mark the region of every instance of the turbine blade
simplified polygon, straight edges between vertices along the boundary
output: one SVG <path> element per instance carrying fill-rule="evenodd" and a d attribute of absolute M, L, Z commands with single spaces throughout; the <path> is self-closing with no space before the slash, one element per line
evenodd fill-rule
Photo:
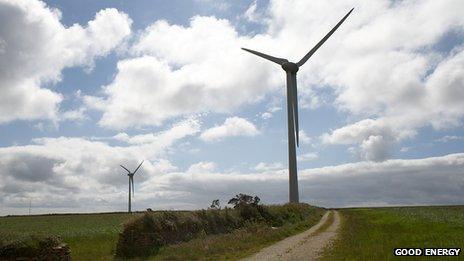
<path fill-rule="evenodd" d="M 143 163 L 145 161 L 142 161 L 135 170 L 134 173 L 135 174 Z"/>
<path fill-rule="evenodd" d="M 280 65 L 288 61 L 285 59 L 275 57 L 262 53 L 249 49 L 245 48 L 240 48 L 243 50 L 251 53 L 266 59 L 276 63 Z"/>
<path fill-rule="evenodd" d="M 296 141 L 297 147 L 299 147 L 299 130 L 298 111 L 298 94 L 297 87 L 296 74 L 292 74 L 292 86 L 293 110 L 293 114 L 295 127 L 295 131 Z"/>
<path fill-rule="evenodd" d="M 351 13 L 354 9 L 353 7 L 332 29 L 329 33 L 316 44 L 303 58 L 297 63 L 298 67 L 302 66 L 317 50 L 338 28 L 346 19 Z"/>
<path fill-rule="evenodd" d="M 131 173 L 129 170 L 122 165 L 119 165 L 128 172 Z"/>

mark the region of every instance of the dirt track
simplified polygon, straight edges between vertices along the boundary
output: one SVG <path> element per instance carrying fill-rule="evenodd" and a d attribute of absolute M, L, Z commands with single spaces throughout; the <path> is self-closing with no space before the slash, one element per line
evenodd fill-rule
<path fill-rule="evenodd" d="M 315 260 L 319 257 L 319 253 L 327 246 L 330 244 L 335 237 L 340 224 L 340 217 L 338 211 L 327 211 L 325 214 L 317 224 L 306 231 L 291 237 L 289 237 L 275 244 L 265 248 L 253 256 L 243 259 L 247 261 L 264 260 Z M 333 218 L 329 218 L 329 213 L 332 213 Z M 325 223 L 333 221 L 330 225 Z"/>

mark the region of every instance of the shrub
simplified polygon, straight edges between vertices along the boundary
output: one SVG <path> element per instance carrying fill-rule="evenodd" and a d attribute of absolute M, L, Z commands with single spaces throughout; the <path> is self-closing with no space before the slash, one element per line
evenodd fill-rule
<path fill-rule="evenodd" d="M 125 224 L 122 234 L 120 233 L 116 249 L 117 256 L 122 257 L 129 257 L 144 256 L 155 254 L 162 246 L 186 241 L 195 238 L 213 234 L 227 233 L 239 228 L 248 227 L 255 225 L 280 226 L 287 222 L 292 223 L 304 220 L 314 213 L 314 208 L 306 204 L 288 204 L 281 206 L 266 206 L 254 204 L 238 204 L 235 209 L 225 208 L 221 210 L 216 209 L 202 210 L 189 212 L 173 211 L 168 211 L 159 213 L 149 212 L 145 213 L 142 217 L 136 218 Z"/>
<path fill-rule="evenodd" d="M 5 260 L 70 260 L 70 248 L 66 244 L 62 243 L 60 236 L 51 236 L 45 237 L 31 236 L 11 241 L 3 240 L 0 241 L 0 260 Z"/>
<path fill-rule="evenodd" d="M 237 211 L 238 209 L 241 218 L 245 221 L 255 222 L 264 221 L 264 217 L 262 217 L 256 205 L 249 205 L 243 204 L 237 206 Z"/>
<path fill-rule="evenodd" d="M 175 212 L 163 212 L 159 214 L 146 213 L 140 218 L 135 219 L 125 224 L 123 232 L 120 234 L 116 251 L 117 256 L 126 257 L 144 256 L 156 253 L 161 246 L 189 240 L 197 237 L 201 235 L 224 233 L 230 231 L 236 227 L 236 220 L 227 210 L 223 211 L 215 210 L 202 210 L 189 213 Z"/>
<path fill-rule="evenodd" d="M 236 208 L 245 205 L 253 205 L 257 206 L 260 201 L 260 198 L 257 196 L 253 197 L 249 195 L 240 193 L 241 194 L 238 194 L 233 198 L 228 201 L 228 204 L 230 204 L 234 206 L 234 208 Z"/>
<path fill-rule="evenodd" d="M 116 254 L 119 256 L 131 257 L 138 256 L 143 256 L 151 254 L 155 250 L 162 245 L 162 243 L 159 236 L 154 234 L 160 229 L 156 227 L 154 216 L 147 213 L 140 218 L 129 222 L 124 225 L 124 229 L 123 236 L 120 235 L 117 245 Z"/>
<path fill-rule="evenodd" d="M 220 200 L 218 199 L 214 199 L 216 200 L 213 200 L 209 208 L 210 209 L 217 209 L 217 210 L 221 209 L 220 204 Z"/>

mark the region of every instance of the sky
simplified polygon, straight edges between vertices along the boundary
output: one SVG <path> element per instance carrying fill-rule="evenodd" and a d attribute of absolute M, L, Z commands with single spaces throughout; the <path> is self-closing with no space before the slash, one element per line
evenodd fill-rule
<path fill-rule="evenodd" d="M 240 50 L 245 47 L 297 62 L 354 6 L 354 11 L 335 33 L 298 72 L 300 146 L 297 151 L 301 201 L 318 206 L 331 207 L 464 204 L 464 21 L 462 0 L 405 0 L 401 1 L 371 0 L 326 1 L 322 0 L 255 0 L 227 1 L 223 0 L 129 1 L 0 0 L 0 215 L 27 214 L 31 205 L 32 214 L 49 213 L 126 211 L 128 177 L 119 164 L 133 170 L 143 159 L 143 165 L 135 177 L 134 209 L 206 209 L 214 199 L 220 199 L 222 206 L 237 193 L 258 195 L 264 204 L 280 204 L 288 201 L 287 143 L 285 73 L 279 66 Z"/>

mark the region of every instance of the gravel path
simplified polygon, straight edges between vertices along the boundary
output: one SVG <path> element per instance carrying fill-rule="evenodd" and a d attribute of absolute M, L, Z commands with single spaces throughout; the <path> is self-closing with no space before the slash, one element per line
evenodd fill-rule
<path fill-rule="evenodd" d="M 319 222 L 308 230 L 299 234 L 287 238 L 275 244 L 265 248 L 253 256 L 243 259 L 247 261 L 264 260 L 315 260 L 319 257 L 319 252 L 324 249 L 325 246 L 329 245 L 336 235 L 336 233 L 340 225 L 340 217 L 338 211 L 327 211 Z M 317 230 L 330 220 L 334 221 L 322 231 Z M 332 213 L 333 219 L 329 217 L 329 213 Z"/>

